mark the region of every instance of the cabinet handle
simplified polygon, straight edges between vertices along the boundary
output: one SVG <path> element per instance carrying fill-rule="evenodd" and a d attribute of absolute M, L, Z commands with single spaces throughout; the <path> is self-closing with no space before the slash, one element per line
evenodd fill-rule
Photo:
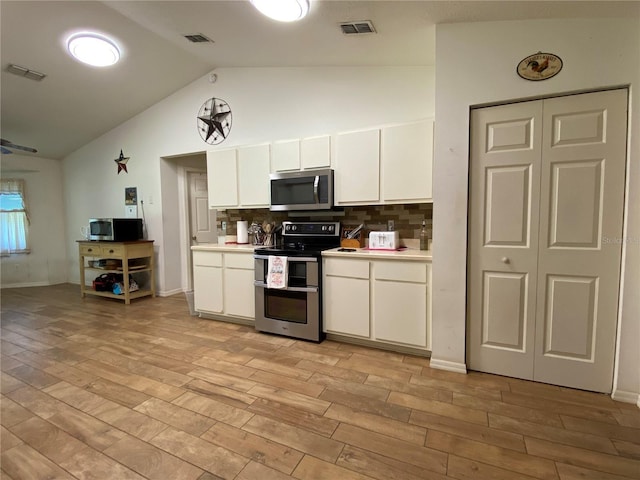
<path fill-rule="evenodd" d="M 109 253 L 113 253 L 115 252 L 111 249 L 110 251 L 109 249 Z"/>
<path fill-rule="evenodd" d="M 90 249 L 89 247 L 88 252 L 92 252 L 93 251 L 91 247 Z"/>
<path fill-rule="evenodd" d="M 501 261 L 506 264 L 509 264 L 510 263 L 510 259 L 507 257 L 502 257 Z"/>

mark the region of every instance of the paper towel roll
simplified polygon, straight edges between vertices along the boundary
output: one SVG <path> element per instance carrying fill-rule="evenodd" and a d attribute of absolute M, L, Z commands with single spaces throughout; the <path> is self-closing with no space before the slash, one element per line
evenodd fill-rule
<path fill-rule="evenodd" d="M 249 243 L 248 238 L 248 222 L 246 221 L 237 221 L 237 243 L 240 244 L 247 244 Z"/>

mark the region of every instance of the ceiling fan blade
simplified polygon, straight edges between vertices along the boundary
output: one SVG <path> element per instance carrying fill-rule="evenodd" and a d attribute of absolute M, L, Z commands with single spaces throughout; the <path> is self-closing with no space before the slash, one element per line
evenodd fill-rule
<path fill-rule="evenodd" d="M 3 154 L 9 154 L 13 153 L 12 151 L 8 149 L 3 146 L 0 146 L 0 152 Z"/>
<path fill-rule="evenodd" d="M 2 152 L 6 154 L 11 153 L 13 153 L 10 151 L 6 149 L 8 148 L 15 149 L 24 151 L 32 153 L 37 153 L 37 150 L 33 148 L 15 144 L 10 141 L 0 138 L 0 146 L 4 148 L 2 148 Z"/>

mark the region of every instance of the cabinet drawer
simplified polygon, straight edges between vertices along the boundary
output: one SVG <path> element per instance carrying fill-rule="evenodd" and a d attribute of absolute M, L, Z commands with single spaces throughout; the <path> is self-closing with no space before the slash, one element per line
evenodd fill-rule
<path fill-rule="evenodd" d="M 205 266 L 222 267 L 222 254 L 215 252 L 193 251 L 193 262 L 194 266 Z"/>
<path fill-rule="evenodd" d="M 225 267 L 228 268 L 247 269 L 254 270 L 254 261 L 253 254 L 247 254 L 225 253 Z"/>
<path fill-rule="evenodd" d="M 90 244 L 80 244 L 80 253 L 81 255 L 90 256 L 98 256 L 102 255 L 101 245 L 97 244 L 92 245 Z"/>
<path fill-rule="evenodd" d="M 101 245 L 101 255 L 107 257 L 120 257 L 124 256 L 125 249 L 123 245 Z"/>
<path fill-rule="evenodd" d="M 374 275 L 376 280 L 387 280 L 418 283 L 427 283 L 427 264 L 419 262 L 385 261 L 376 261 L 374 264 Z"/>
<path fill-rule="evenodd" d="M 365 260 L 326 258 L 324 264 L 324 272 L 326 275 L 368 279 L 369 277 L 369 262 Z"/>

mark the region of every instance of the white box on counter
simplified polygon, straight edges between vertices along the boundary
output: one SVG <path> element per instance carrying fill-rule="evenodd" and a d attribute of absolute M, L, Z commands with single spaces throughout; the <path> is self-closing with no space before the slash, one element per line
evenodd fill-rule
<path fill-rule="evenodd" d="M 372 250 L 397 250 L 400 246 L 400 240 L 398 231 L 375 231 L 369 233 L 369 243 L 368 248 Z"/>

